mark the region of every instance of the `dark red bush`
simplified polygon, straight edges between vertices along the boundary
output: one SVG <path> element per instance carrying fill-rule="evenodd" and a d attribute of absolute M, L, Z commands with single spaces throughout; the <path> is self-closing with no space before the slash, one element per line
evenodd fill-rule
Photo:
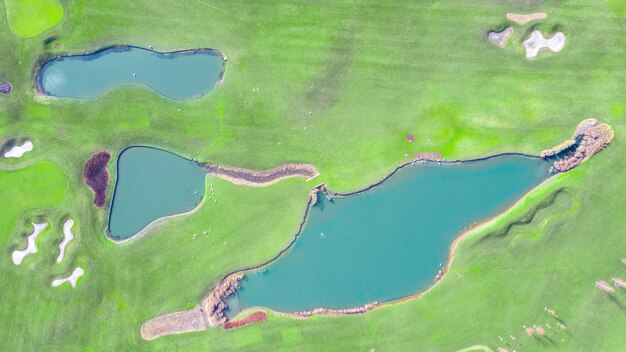
<path fill-rule="evenodd" d="M 259 322 L 264 320 L 268 317 L 267 316 L 265 312 L 255 312 L 237 321 L 229 321 L 223 325 L 224 330 L 228 330 L 240 327 L 249 324 Z"/>
<path fill-rule="evenodd" d="M 95 192 L 94 203 L 97 207 L 103 207 L 106 199 L 106 190 L 108 185 L 109 177 L 107 169 L 107 166 L 111 156 L 107 151 L 97 152 L 86 164 L 83 175 L 85 183 Z"/>

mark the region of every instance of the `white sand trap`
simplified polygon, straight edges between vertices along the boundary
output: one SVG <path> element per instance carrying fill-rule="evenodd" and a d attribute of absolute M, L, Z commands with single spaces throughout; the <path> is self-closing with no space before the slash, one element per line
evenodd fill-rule
<path fill-rule="evenodd" d="M 63 260 L 66 245 L 71 241 L 74 237 L 71 231 L 72 228 L 74 224 L 74 220 L 70 219 L 67 219 L 63 225 L 63 232 L 64 236 L 59 246 L 59 254 L 56 261 L 59 263 Z"/>
<path fill-rule="evenodd" d="M 22 250 L 17 250 L 12 253 L 12 258 L 15 265 L 20 265 L 23 260 L 27 255 L 37 253 L 38 251 L 36 244 L 36 237 L 49 225 L 46 223 L 38 223 L 40 224 L 31 223 L 34 229 L 32 234 L 28 236 L 26 249 Z"/>
<path fill-rule="evenodd" d="M 507 27 L 507 28 L 500 32 L 489 32 L 488 35 L 488 39 L 493 42 L 497 44 L 498 46 L 503 47 L 505 46 L 510 36 L 513 32 L 513 30 L 511 27 Z"/>
<path fill-rule="evenodd" d="M 72 272 L 72 273 L 69 277 L 61 279 L 57 279 L 52 282 L 52 286 L 55 287 L 59 286 L 67 282 L 69 282 L 72 287 L 75 287 L 78 279 L 80 277 L 84 274 L 84 270 L 82 268 L 78 267 Z"/>
<path fill-rule="evenodd" d="M 547 48 L 554 52 L 560 52 L 564 46 L 566 41 L 565 35 L 561 32 L 558 32 L 550 38 L 544 38 L 543 34 L 540 31 L 536 30 L 532 32 L 530 37 L 523 42 L 523 44 L 526 49 L 526 58 L 532 58 L 536 57 L 540 50 L 544 48 Z"/>
<path fill-rule="evenodd" d="M 9 151 L 4 154 L 4 157 L 9 158 L 19 158 L 23 156 L 26 152 L 32 151 L 33 147 L 33 146 L 32 142 L 28 141 L 27 141 L 23 144 L 18 146 L 18 145 L 12 147 Z"/>

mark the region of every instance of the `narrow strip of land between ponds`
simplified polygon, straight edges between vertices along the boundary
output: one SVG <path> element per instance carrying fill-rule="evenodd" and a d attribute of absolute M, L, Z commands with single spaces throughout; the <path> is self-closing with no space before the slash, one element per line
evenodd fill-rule
<path fill-rule="evenodd" d="M 208 170 L 209 175 L 223 179 L 238 185 L 253 186 L 267 186 L 288 178 L 295 177 L 305 177 L 307 182 L 320 174 L 317 171 L 312 165 L 306 164 L 286 164 L 267 171 L 257 171 L 231 167 L 222 166 L 217 164 L 209 163 L 201 163 L 200 165 L 204 167 Z"/>

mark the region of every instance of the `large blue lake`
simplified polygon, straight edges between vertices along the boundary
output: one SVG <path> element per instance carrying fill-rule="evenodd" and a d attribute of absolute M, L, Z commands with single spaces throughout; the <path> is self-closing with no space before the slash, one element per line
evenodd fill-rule
<path fill-rule="evenodd" d="M 43 94 L 53 96 L 71 98 L 94 98 L 122 85 L 143 85 L 153 89 L 162 95 L 175 100 L 186 100 L 196 98 L 210 91 L 222 77 L 225 67 L 225 60 L 218 52 L 208 49 L 180 52 L 164 53 L 133 47 L 113 47 L 88 55 L 69 56 L 56 58 L 44 64 L 38 75 L 38 85 Z"/>
<path fill-rule="evenodd" d="M 506 209 L 549 176 L 549 163 L 541 159 L 515 155 L 507 155 L 474 162 L 443 164 L 430 163 L 404 167 L 381 185 L 356 195 L 329 201 L 320 193 L 318 204 L 311 208 L 307 221 L 300 235 L 291 248 L 279 258 L 261 270 L 247 273 L 237 294 L 229 299 L 231 317 L 247 307 L 261 306 L 282 312 L 304 311 L 320 307 L 338 309 L 355 307 L 375 301 L 386 302 L 409 296 L 425 289 L 432 284 L 441 266 L 446 264 L 452 240 L 472 223 L 495 216 Z"/>

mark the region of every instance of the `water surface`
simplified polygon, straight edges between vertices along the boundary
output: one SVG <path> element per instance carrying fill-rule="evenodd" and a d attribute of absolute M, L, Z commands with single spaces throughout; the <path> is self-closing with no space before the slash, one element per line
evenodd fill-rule
<path fill-rule="evenodd" d="M 127 239 L 137 234 L 155 220 L 163 217 L 187 212 L 197 207 L 204 197 L 205 179 L 206 171 L 194 162 L 164 150 L 148 147 L 136 146 L 125 149 L 118 158 L 118 174 L 109 219 L 109 233 L 111 237 L 117 240 Z"/>
<path fill-rule="evenodd" d="M 71 98 L 94 98 L 122 85 L 139 84 L 147 86 L 171 99 L 184 100 L 195 98 L 207 93 L 223 75 L 225 64 L 223 57 L 216 51 L 208 49 L 182 52 L 164 53 L 133 47 L 114 47 L 87 55 L 71 56 L 55 58 L 43 65 L 37 77 L 39 89 L 46 95 Z"/>
<path fill-rule="evenodd" d="M 548 177 L 549 164 L 544 160 L 516 155 L 508 155 L 475 162 L 437 165 L 432 163 L 404 167 L 381 185 L 354 196 L 329 201 L 320 193 L 320 203 L 311 208 L 307 221 L 298 239 L 285 254 L 262 270 L 247 274 L 237 295 L 230 298 L 231 316 L 248 307 L 263 306 L 280 312 L 294 312 L 322 307 L 337 309 L 356 307 L 373 301 L 386 302 L 409 296 L 419 292 L 431 285 L 441 265 L 446 263 L 451 242 L 465 228 L 475 222 L 492 217 L 509 207 L 531 189 Z"/>

